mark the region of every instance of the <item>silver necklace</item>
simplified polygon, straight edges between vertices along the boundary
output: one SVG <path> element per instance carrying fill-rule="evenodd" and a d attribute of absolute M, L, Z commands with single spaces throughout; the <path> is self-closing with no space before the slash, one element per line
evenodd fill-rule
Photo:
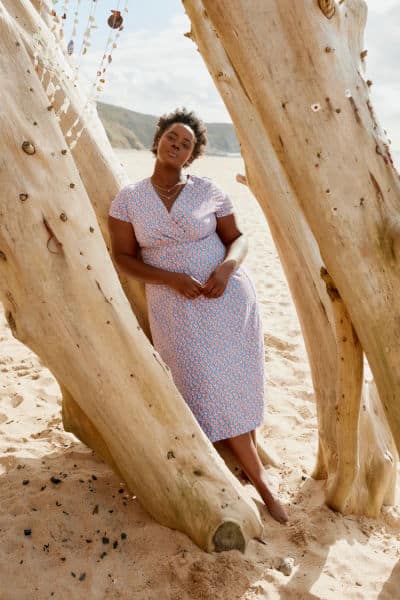
<path fill-rule="evenodd" d="M 156 192 L 161 199 L 168 201 L 168 202 L 177 197 L 179 194 L 181 190 L 177 190 L 171 194 L 168 195 L 157 190 L 156 191 Z"/>
<path fill-rule="evenodd" d="M 153 179 L 151 177 L 151 181 L 154 186 L 155 187 L 163 193 L 168 194 L 172 192 L 177 186 L 181 185 L 185 185 L 186 181 L 179 181 L 170 188 L 168 189 L 161 186 L 155 183 Z"/>

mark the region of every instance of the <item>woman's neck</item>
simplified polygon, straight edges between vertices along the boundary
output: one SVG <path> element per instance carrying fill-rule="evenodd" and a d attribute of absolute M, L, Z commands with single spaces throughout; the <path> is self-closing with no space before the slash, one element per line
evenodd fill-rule
<path fill-rule="evenodd" d="M 155 182 L 168 187 L 173 185 L 180 181 L 184 182 L 185 177 L 184 176 L 182 169 L 169 168 L 163 165 L 156 161 L 152 177 L 151 177 Z"/>

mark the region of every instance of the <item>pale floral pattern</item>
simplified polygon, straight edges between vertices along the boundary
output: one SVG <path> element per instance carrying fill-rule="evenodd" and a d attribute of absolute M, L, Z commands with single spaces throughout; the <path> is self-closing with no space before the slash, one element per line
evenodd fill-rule
<path fill-rule="evenodd" d="M 191 301 L 166 285 L 145 284 L 151 330 L 155 348 L 170 368 L 175 383 L 202 428 L 212 442 L 241 434 L 257 428 L 263 422 L 264 347 L 260 314 L 254 286 L 245 268 L 241 265 L 231 276 L 224 294 L 214 299 L 201 296 Z M 230 198 L 208 178 L 189 176 L 188 181 L 169 212 L 156 193 L 149 178 L 123 188 L 111 204 L 110 213 L 113 217 L 131 223 L 141 249 L 142 261 L 165 270 L 187 273 L 204 284 L 215 268 L 224 258 L 226 250 L 216 231 L 216 218 L 232 214 L 233 208 Z"/>

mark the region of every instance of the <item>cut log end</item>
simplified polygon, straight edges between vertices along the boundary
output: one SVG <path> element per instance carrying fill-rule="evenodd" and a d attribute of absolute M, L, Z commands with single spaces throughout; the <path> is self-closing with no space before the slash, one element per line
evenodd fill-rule
<path fill-rule="evenodd" d="M 242 530 L 238 524 L 232 521 L 226 521 L 219 526 L 213 537 L 214 551 L 219 552 L 233 550 L 245 551 L 246 543 Z"/>

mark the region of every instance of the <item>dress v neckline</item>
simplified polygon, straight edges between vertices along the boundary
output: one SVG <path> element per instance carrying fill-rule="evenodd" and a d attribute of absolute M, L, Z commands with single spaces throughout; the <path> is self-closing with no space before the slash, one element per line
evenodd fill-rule
<path fill-rule="evenodd" d="M 190 176 L 188 173 L 186 182 L 173 202 L 169 210 L 163 201 L 158 194 L 151 181 L 151 178 L 148 178 L 149 183 L 152 191 L 154 195 L 158 201 L 158 203 L 162 205 L 168 216 L 170 216 L 172 211 L 176 204 L 179 199 L 184 192 L 187 186 L 190 181 Z"/>

